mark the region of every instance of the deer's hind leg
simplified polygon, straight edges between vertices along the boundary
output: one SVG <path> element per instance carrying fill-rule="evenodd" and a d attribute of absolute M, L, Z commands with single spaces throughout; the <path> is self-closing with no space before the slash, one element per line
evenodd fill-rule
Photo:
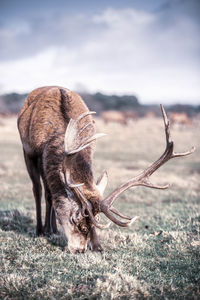
<path fill-rule="evenodd" d="M 27 169 L 33 185 L 33 192 L 35 200 L 36 208 L 36 218 L 37 222 L 36 229 L 36 235 L 38 236 L 42 234 L 43 234 L 42 220 L 41 211 L 41 202 L 42 192 L 42 188 L 40 180 L 40 161 L 39 157 L 31 157 L 27 155 L 25 151 L 24 152 L 24 156 Z"/>

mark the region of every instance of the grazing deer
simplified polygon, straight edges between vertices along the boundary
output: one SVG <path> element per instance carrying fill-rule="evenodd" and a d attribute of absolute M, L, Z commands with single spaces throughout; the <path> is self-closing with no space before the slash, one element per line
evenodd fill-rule
<path fill-rule="evenodd" d="M 136 111 L 130 110 L 126 110 L 128 111 L 124 111 L 123 113 L 127 121 L 131 120 L 134 121 L 138 121 L 139 117 L 139 115 Z"/>
<path fill-rule="evenodd" d="M 36 206 L 37 224 L 37 235 L 57 232 L 56 218 L 61 225 L 68 240 L 68 248 L 71 253 L 85 252 L 87 248 L 87 242 L 90 241 L 91 249 L 95 251 L 103 251 L 96 233 L 96 228 L 107 228 L 110 224 L 104 225 L 99 223 L 95 216 L 101 212 L 105 214 L 107 218 L 119 226 L 126 227 L 131 225 L 138 217 L 130 218 L 122 214 L 113 207 L 113 203 L 121 193 L 130 188 L 136 186 L 144 186 L 159 189 L 166 189 L 168 185 L 162 186 L 154 185 L 149 181 L 149 177 L 161 166 L 172 158 L 182 156 L 188 155 L 194 151 L 194 148 L 187 152 L 183 153 L 174 153 L 173 148 L 173 143 L 170 139 L 169 123 L 163 107 L 161 106 L 165 126 L 166 140 L 166 149 L 160 158 L 140 174 L 118 187 L 109 195 L 103 200 L 103 193 L 107 183 L 107 174 L 106 172 L 95 182 L 92 170 L 92 159 L 93 147 L 95 140 L 104 135 L 95 133 L 94 123 L 91 116 L 94 112 L 90 112 L 79 95 L 64 88 L 56 87 L 42 87 L 31 92 L 19 114 L 18 121 L 18 126 L 23 146 L 25 160 L 28 172 L 32 181 Z M 42 227 L 41 208 L 41 198 L 42 190 L 40 178 L 42 178 L 45 191 L 46 209 L 45 225 Z M 126 220 L 122 222 L 116 215 Z"/>
<path fill-rule="evenodd" d="M 187 114 L 183 112 L 172 112 L 169 114 L 169 118 L 172 125 L 175 124 L 184 125 L 188 126 L 192 125 L 192 121 L 191 120 Z"/>
<path fill-rule="evenodd" d="M 109 111 L 104 111 L 101 113 L 101 117 L 104 121 L 106 124 L 110 122 L 112 122 L 119 123 L 123 125 L 127 125 L 127 120 L 126 116 L 123 112 L 119 111 L 111 110 Z"/>

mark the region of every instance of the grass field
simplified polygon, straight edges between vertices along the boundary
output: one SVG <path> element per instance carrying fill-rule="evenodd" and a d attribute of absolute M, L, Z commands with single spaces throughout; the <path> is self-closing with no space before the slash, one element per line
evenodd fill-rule
<path fill-rule="evenodd" d="M 0 195 L 0 246 L 1 250 L 0 275 L 0 299 L 150 299 L 200 299 L 200 152 L 200 128 L 194 127 L 183 128 L 173 127 L 172 133 L 176 151 L 188 151 L 193 145 L 197 149 L 191 156 L 170 161 L 152 176 L 152 182 L 161 184 L 172 183 L 171 189 L 162 191 L 140 187 L 127 191 L 116 202 L 115 206 L 122 212 L 131 216 L 139 215 L 140 219 L 129 228 L 125 229 L 112 225 L 109 230 L 98 231 L 104 250 L 103 254 L 95 253 L 88 250 L 85 254 L 72 255 L 65 249 L 66 243 L 62 235 L 55 235 L 50 238 L 35 238 L 35 209 L 31 184 L 23 161 L 22 150 L 16 126 L 16 117 L 1 120 L 0 127 L 0 180 L 1 184 Z M 160 156 L 165 147 L 165 139 L 162 119 L 142 119 L 135 123 L 130 123 L 128 127 L 115 124 L 104 125 L 101 120 L 97 120 L 98 131 L 108 133 L 108 136 L 99 140 L 96 148 L 94 169 L 97 177 L 104 169 L 108 169 L 109 179 L 107 194 L 118 185 L 141 171 Z"/>

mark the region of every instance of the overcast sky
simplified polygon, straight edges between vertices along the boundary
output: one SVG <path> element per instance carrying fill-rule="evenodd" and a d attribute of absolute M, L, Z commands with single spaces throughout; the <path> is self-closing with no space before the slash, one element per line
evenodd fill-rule
<path fill-rule="evenodd" d="M 27 92 L 37 87 L 47 85 L 58 85 L 81 91 L 123 94 L 135 94 L 142 103 L 187 103 L 200 104 L 200 0 L 103 0 L 99 1 L 79 0 L 53 0 L 0 0 L 0 93 L 11 92 Z"/>

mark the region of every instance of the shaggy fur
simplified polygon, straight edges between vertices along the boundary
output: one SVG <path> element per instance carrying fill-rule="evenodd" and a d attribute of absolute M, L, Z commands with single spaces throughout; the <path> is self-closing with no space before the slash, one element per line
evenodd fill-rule
<path fill-rule="evenodd" d="M 65 169 L 68 168 L 69 158 L 65 155 L 64 142 L 65 132 L 70 119 L 75 119 L 83 113 L 89 110 L 79 95 L 65 88 L 53 86 L 39 88 L 31 92 L 19 114 L 18 119 L 18 127 L 23 147 L 25 160 L 28 172 L 33 184 L 33 191 L 36 203 L 37 223 L 37 235 L 45 233 L 57 232 L 55 212 L 60 223 L 66 227 L 66 219 L 73 215 L 73 220 L 77 221 L 76 231 L 91 237 L 94 242 L 94 247 L 101 248 L 96 238 L 96 234 L 87 217 L 81 218 L 79 214 L 81 204 L 78 198 L 66 184 L 64 180 L 65 176 Z M 92 170 L 92 145 L 78 153 L 74 159 L 71 173 L 74 183 L 84 183 L 83 192 L 86 197 L 92 204 L 95 212 L 100 196 L 95 186 Z M 46 215 L 44 228 L 42 225 L 41 210 L 41 200 L 42 190 L 40 180 L 41 175 L 44 184 L 46 204 Z M 79 122 L 81 127 L 84 123 L 93 122 L 91 116 L 89 115 Z M 94 125 L 92 131 L 95 132 Z M 86 135 L 87 131 L 82 134 Z"/>

